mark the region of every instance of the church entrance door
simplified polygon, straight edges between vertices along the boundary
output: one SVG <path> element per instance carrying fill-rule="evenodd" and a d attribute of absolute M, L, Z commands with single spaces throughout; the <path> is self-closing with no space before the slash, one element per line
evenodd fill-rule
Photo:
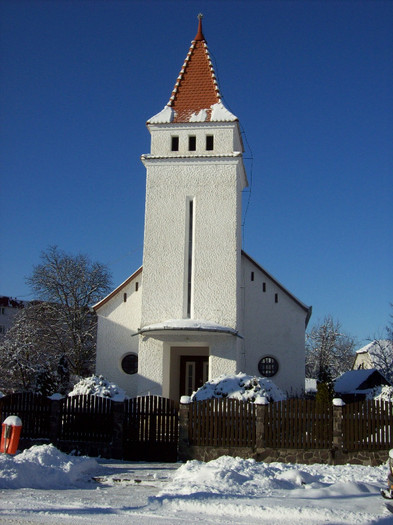
<path fill-rule="evenodd" d="M 180 396 L 185 395 L 189 396 L 196 390 L 202 386 L 208 379 L 208 356 L 183 356 L 180 357 Z"/>

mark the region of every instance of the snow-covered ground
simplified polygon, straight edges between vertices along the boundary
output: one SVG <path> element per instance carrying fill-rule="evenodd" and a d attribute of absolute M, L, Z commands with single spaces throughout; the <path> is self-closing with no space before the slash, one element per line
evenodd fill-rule
<path fill-rule="evenodd" d="M 294 465 L 279 463 L 268 464 L 224 456 L 208 463 L 193 461 L 183 464 L 131 463 L 108 460 L 76 457 L 65 455 L 52 446 L 36 446 L 15 456 L 0 455 L 0 524 L 7 524 L 136 524 L 140 525 L 199 524 L 316 524 L 392 524 L 393 517 L 379 494 L 379 487 L 386 487 L 387 466 L 376 467 L 311 465 Z"/>

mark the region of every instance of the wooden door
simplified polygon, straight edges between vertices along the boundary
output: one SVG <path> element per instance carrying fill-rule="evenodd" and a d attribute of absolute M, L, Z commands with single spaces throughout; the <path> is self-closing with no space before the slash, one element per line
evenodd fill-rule
<path fill-rule="evenodd" d="M 208 356 L 181 356 L 180 361 L 180 396 L 185 395 L 190 395 L 204 384 L 208 379 Z"/>

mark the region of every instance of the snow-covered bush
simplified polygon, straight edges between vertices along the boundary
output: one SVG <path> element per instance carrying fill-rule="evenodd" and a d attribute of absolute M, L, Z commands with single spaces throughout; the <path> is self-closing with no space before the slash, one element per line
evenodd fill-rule
<path fill-rule="evenodd" d="M 367 399 L 371 399 L 378 400 L 393 402 L 393 387 L 391 386 L 385 385 L 381 385 L 373 388 L 372 391 L 367 394 Z"/>
<path fill-rule="evenodd" d="M 271 380 L 266 378 L 251 376 L 244 373 L 239 373 L 235 375 L 222 375 L 207 382 L 195 392 L 191 395 L 191 400 L 196 401 L 200 401 L 213 398 L 228 398 L 254 402 L 262 397 L 266 397 L 270 401 L 279 401 L 287 399 L 285 395 Z"/>
<path fill-rule="evenodd" d="M 123 401 L 125 398 L 125 391 L 115 384 L 110 382 L 101 375 L 97 376 L 93 375 L 93 376 L 80 380 L 76 385 L 75 383 L 73 390 L 68 394 L 69 396 L 84 395 L 93 395 L 101 397 L 109 398 L 115 401 Z"/>

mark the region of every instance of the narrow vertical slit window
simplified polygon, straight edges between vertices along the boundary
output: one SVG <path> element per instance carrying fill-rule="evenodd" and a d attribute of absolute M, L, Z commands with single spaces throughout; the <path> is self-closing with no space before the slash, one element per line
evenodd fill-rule
<path fill-rule="evenodd" d="M 196 151 L 196 136 L 190 136 L 188 137 L 189 141 L 189 151 Z"/>
<path fill-rule="evenodd" d="M 213 135 L 207 135 L 206 138 L 206 150 L 208 151 L 212 151 L 214 148 L 214 139 Z"/>
<path fill-rule="evenodd" d="M 135 284 L 135 291 L 137 292 L 139 288 L 139 284 L 137 281 Z"/>
<path fill-rule="evenodd" d="M 171 139 L 171 151 L 178 151 L 179 149 L 179 137 L 177 136 L 172 136 Z"/>
<path fill-rule="evenodd" d="M 251 281 L 254 281 L 254 272 L 251 272 Z"/>
<path fill-rule="evenodd" d="M 188 240 L 187 263 L 187 317 L 190 318 L 191 316 L 192 292 L 192 284 L 193 262 L 193 244 L 194 210 L 194 205 L 193 200 L 189 200 L 188 217 Z"/>
<path fill-rule="evenodd" d="M 276 292 L 275 297 L 275 303 L 278 303 L 278 295 Z"/>
<path fill-rule="evenodd" d="M 127 293 L 124 293 L 123 296 L 123 302 L 127 302 Z"/>
<path fill-rule="evenodd" d="M 266 292 L 266 282 L 263 282 L 262 287 L 262 291 L 265 292 Z"/>

